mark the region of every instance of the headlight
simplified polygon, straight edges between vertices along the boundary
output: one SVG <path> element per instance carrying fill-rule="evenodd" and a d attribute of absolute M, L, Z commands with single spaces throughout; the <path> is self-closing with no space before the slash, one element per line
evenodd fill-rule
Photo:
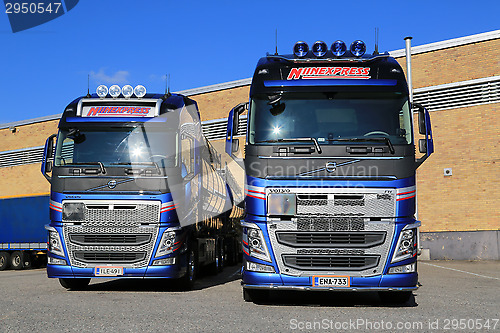
<path fill-rule="evenodd" d="M 281 216 L 292 216 L 296 215 L 296 195 L 288 193 L 285 194 L 281 193 L 272 193 L 267 196 L 268 211 L 268 215 Z"/>
<path fill-rule="evenodd" d="M 63 203 L 62 217 L 63 221 L 82 221 L 85 219 L 84 214 L 84 207 L 85 207 L 83 203 Z"/>
<path fill-rule="evenodd" d="M 171 231 L 167 229 L 163 234 L 157 251 L 155 257 L 158 257 L 173 253 L 175 247 L 178 247 L 179 244 L 176 243 L 176 233 L 175 231 Z"/>
<path fill-rule="evenodd" d="M 268 250 L 261 230 L 255 224 L 255 227 L 243 227 L 243 242 L 244 250 L 248 247 L 248 255 L 265 261 L 271 261 L 270 255 Z"/>
<path fill-rule="evenodd" d="M 395 252 L 391 262 L 396 262 L 404 260 L 412 257 L 416 255 L 417 251 L 417 229 L 404 229 L 400 233 Z"/>
<path fill-rule="evenodd" d="M 62 245 L 62 243 L 58 232 L 53 230 L 50 230 L 48 236 L 48 243 L 49 241 L 48 251 L 52 253 L 62 257 L 65 257 L 64 252 Z"/>

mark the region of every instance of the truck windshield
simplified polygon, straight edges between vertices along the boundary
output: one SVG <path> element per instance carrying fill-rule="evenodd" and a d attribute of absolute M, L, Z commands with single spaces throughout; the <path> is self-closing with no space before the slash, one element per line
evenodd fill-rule
<path fill-rule="evenodd" d="M 101 163 L 105 166 L 134 165 L 144 164 L 164 168 L 172 168 L 178 165 L 177 151 L 178 139 L 175 131 L 148 126 L 147 130 L 142 124 L 135 127 L 78 127 L 60 130 L 58 137 L 55 154 L 55 166 L 94 164 Z"/>
<path fill-rule="evenodd" d="M 345 141 L 335 139 L 366 138 L 388 138 L 392 144 L 412 144 L 410 110 L 407 95 L 394 92 L 390 93 L 352 92 L 333 92 L 331 93 L 298 93 L 269 96 L 254 96 L 251 101 L 248 139 L 250 144 L 265 142 L 279 142 L 279 139 L 302 138 L 315 138 L 321 145 L 328 144 L 345 144 Z"/>

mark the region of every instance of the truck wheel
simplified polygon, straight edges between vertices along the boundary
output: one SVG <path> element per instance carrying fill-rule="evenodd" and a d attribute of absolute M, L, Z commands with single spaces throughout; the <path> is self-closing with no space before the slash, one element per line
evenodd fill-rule
<path fill-rule="evenodd" d="M 378 294 L 383 303 L 390 304 L 403 304 L 409 301 L 410 297 L 411 297 L 412 293 L 411 291 L 401 291 L 397 292 L 387 291 L 382 291 L 378 293 Z"/>
<path fill-rule="evenodd" d="M 243 299 L 247 302 L 264 302 L 268 300 L 269 298 L 269 292 L 268 290 L 250 289 L 243 288 Z"/>
<path fill-rule="evenodd" d="M 91 278 L 60 278 L 59 281 L 62 286 L 67 289 L 76 290 L 82 290 L 86 289 L 86 288 L 90 282 Z"/>
<path fill-rule="evenodd" d="M 8 253 L 3 251 L 1 252 L 0 253 L 0 271 L 2 271 L 8 268 L 9 264 L 10 257 Z"/>
<path fill-rule="evenodd" d="M 198 267 L 198 260 L 197 256 L 196 247 L 194 244 L 191 244 L 188 251 L 187 266 L 187 270 L 186 275 L 179 279 L 180 288 L 183 290 L 193 290 L 194 284 L 196 278 Z"/>
<path fill-rule="evenodd" d="M 13 268 L 11 269 L 20 270 L 23 268 L 23 255 L 21 251 L 16 251 L 11 254 L 10 262 L 10 266 Z"/>

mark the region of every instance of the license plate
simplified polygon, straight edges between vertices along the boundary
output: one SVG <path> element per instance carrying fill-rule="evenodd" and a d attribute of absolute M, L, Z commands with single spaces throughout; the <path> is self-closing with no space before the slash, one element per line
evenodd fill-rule
<path fill-rule="evenodd" d="M 350 277 L 348 276 L 313 276 L 313 284 L 312 282 L 313 287 L 350 287 Z"/>
<path fill-rule="evenodd" d="M 108 266 L 105 266 L 101 267 L 95 267 L 95 276 L 118 276 L 123 275 L 123 267 L 116 267 Z"/>

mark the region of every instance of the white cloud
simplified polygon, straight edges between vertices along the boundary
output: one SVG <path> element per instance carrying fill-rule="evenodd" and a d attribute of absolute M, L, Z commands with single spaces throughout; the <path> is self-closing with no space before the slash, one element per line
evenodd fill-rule
<path fill-rule="evenodd" d="M 105 73 L 103 68 L 102 68 L 97 72 L 91 71 L 90 74 L 91 78 L 99 84 L 103 83 L 112 84 L 121 84 L 128 83 L 128 76 L 131 74 L 127 71 L 123 71 L 123 70 L 115 72 L 114 74 L 108 75 Z"/>

